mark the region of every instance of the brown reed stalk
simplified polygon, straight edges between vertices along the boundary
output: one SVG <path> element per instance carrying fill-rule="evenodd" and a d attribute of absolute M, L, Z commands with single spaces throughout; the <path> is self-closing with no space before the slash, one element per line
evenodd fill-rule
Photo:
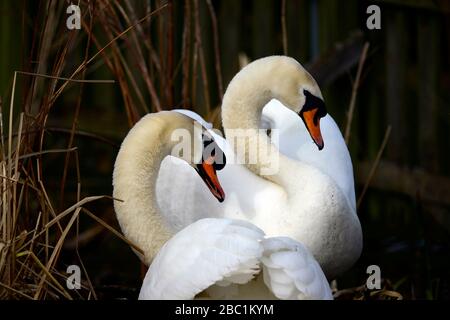
<path fill-rule="evenodd" d="M 214 47 L 215 65 L 218 91 L 221 102 L 224 94 L 221 66 L 220 52 L 219 43 L 219 39 L 218 24 L 216 15 L 211 0 L 206 0 L 210 15 L 212 24 L 213 34 Z"/>
<path fill-rule="evenodd" d="M 198 52 L 198 54 L 202 79 L 203 91 L 203 96 L 206 108 L 206 113 L 209 114 L 211 110 L 210 98 L 209 93 L 209 84 L 207 75 L 205 58 L 204 53 L 202 41 L 201 29 L 199 13 L 199 4 L 198 0 L 194 0 L 194 10 L 195 32 L 195 40 Z M 196 65 L 193 66 L 196 68 Z"/>
<path fill-rule="evenodd" d="M 184 21 L 182 43 L 182 108 L 189 108 L 190 101 L 189 94 L 189 85 L 190 65 L 191 61 L 190 57 L 191 49 L 191 0 L 185 0 L 184 11 Z"/>
<path fill-rule="evenodd" d="M 364 45 L 360 58 L 359 62 L 356 76 L 355 80 L 353 84 L 351 98 L 349 106 L 349 109 L 347 113 L 347 121 L 345 129 L 345 133 L 344 135 L 347 146 L 349 141 L 350 136 L 351 128 L 352 121 L 355 108 L 357 95 L 360 83 L 361 76 L 363 68 L 367 55 L 369 47 L 369 43 L 367 41 Z"/>

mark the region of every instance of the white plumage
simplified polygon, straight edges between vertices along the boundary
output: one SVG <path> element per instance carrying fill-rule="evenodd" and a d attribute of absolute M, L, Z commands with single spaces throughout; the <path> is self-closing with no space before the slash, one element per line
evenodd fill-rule
<path fill-rule="evenodd" d="M 331 292 L 327 281 L 320 267 L 310 253 L 300 243 L 285 237 L 264 238 L 264 232 L 250 223 L 238 220 L 206 218 L 193 223 L 174 235 L 161 249 L 155 258 L 146 275 L 140 292 L 139 299 L 194 299 L 197 295 L 206 290 L 210 298 L 252 298 L 264 295 L 270 296 L 271 294 L 280 299 L 332 299 Z M 262 272 L 266 287 L 260 286 L 254 296 L 250 295 L 247 285 L 254 277 Z"/>
<path fill-rule="evenodd" d="M 298 116 L 274 98 L 262 109 L 262 127 L 278 130 L 279 139 L 271 140 L 281 153 L 289 158 L 284 162 L 280 161 L 279 175 L 286 179 L 285 189 L 274 183 L 254 174 L 245 165 L 233 163 L 234 154 L 225 138 L 210 130 L 219 147 L 225 152 L 228 162 L 224 169 L 218 172 L 219 181 L 226 193 L 226 200 L 220 205 L 209 192 L 204 184 L 195 177 L 196 173 L 183 161 L 174 157 L 168 157 L 163 160 L 157 182 L 157 200 L 164 218 L 173 229 L 177 231 L 200 219 L 211 217 L 247 220 L 262 229 L 270 236 L 287 236 L 300 242 L 312 252 L 328 276 L 332 278 L 350 267 L 359 256 L 361 249 L 361 228 L 356 213 L 356 206 L 352 162 L 342 135 L 330 114 L 321 119 L 321 130 L 326 146 L 320 152 L 312 142 L 308 132 Z M 191 111 L 174 110 L 190 116 L 207 128 L 213 127 L 197 114 Z"/>

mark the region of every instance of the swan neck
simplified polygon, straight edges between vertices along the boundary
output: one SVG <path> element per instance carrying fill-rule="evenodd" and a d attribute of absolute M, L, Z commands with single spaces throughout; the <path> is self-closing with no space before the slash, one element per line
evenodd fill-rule
<path fill-rule="evenodd" d="M 241 72 L 231 81 L 224 96 L 222 106 L 222 120 L 226 138 L 231 143 L 234 152 L 240 160 L 238 160 L 254 173 L 270 181 L 277 183 L 279 182 L 277 168 L 280 164 L 280 155 L 277 148 L 272 144 L 264 129 L 260 129 L 262 110 L 267 103 L 274 98 L 279 98 L 272 92 L 273 80 L 269 76 L 265 76 L 252 72 Z M 256 161 L 250 161 L 250 159 L 255 159 L 256 153 Z"/>
<path fill-rule="evenodd" d="M 156 198 L 156 183 L 162 160 L 169 154 L 170 147 L 166 135 L 158 127 L 157 123 L 151 124 L 153 118 L 144 119 L 133 128 L 125 139 L 122 145 L 116 160 L 113 177 L 113 197 L 120 200 L 114 202 L 117 218 L 125 236 L 140 248 L 144 253 L 143 262 L 149 265 L 161 246 L 171 237 L 171 232 L 162 217 Z"/>

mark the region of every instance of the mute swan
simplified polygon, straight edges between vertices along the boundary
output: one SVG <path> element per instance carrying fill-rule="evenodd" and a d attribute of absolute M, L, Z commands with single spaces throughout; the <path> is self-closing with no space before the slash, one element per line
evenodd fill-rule
<path fill-rule="evenodd" d="M 264 238 L 264 232 L 250 223 L 238 220 L 206 218 L 195 222 L 174 235 L 161 249 L 147 271 L 139 296 L 139 300 L 160 299 L 192 299 L 202 292 L 204 298 L 225 299 L 247 298 L 282 299 L 333 299 L 330 287 L 320 267 L 311 254 L 299 243 L 287 237 Z M 251 280 L 255 275 L 259 275 L 256 280 Z"/>
<path fill-rule="evenodd" d="M 308 132 L 302 123 L 298 121 L 298 115 L 291 111 L 278 101 L 273 99 L 264 107 L 262 115 L 261 127 L 273 130 L 278 130 L 279 139 L 275 139 L 272 141 L 281 153 L 291 158 L 308 164 L 315 167 L 332 178 L 342 190 L 348 201 L 349 206 L 356 212 L 356 204 L 352 162 L 350 156 L 347 146 L 338 126 L 329 114 L 322 118 L 320 123 L 321 127 L 322 136 L 327 145 L 325 148 L 319 151 L 310 141 Z"/>
<path fill-rule="evenodd" d="M 186 129 L 194 147 L 190 155 L 184 151 L 180 158 L 198 173 L 212 193 L 221 203 L 225 196 L 215 172 L 224 168 L 225 164 L 217 164 L 215 158 L 221 150 L 215 144 L 209 133 L 204 131 L 196 132 L 193 128 L 194 121 L 190 118 L 175 112 L 161 112 L 145 116 L 131 129 L 122 144 L 115 163 L 113 177 L 115 209 L 122 230 L 126 236 L 144 250 L 144 261 L 149 261 L 156 255 L 146 275 L 139 298 L 144 299 L 166 298 L 175 299 L 188 299 L 209 288 L 209 297 L 224 298 L 246 295 L 253 298 L 255 293 L 265 293 L 272 297 L 287 299 L 332 299 L 331 292 L 324 274 L 310 253 L 299 243 L 284 237 L 264 238 L 264 232 L 248 222 L 228 219 L 203 219 L 195 222 L 176 234 L 171 239 L 172 231 L 161 219 L 162 215 L 155 199 L 156 180 L 161 162 L 177 146 L 172 134 L 175 129 Z M 254 290 L 259 283 L 254 281 L 248 285 L 238 288 L 232 285 L 248 283 L 260 270 L 262 265 L 265 286 L 259 286 L 258 290 Z M 208 146 L 212 146 L 211 153 L 206 150 Z M 130 220 L 136 221 L 130 224 Z"/>
<path fill-rule="evenodd" d="M 191 170 L 199 175 L 215 198 L 221 203 L 224 199 L 225 195 L 217 179 L 216 170 L 222 169 L 224 164 L 217 165 L 214 161 L 215 154 L 211 153 L 208 155 L 205 151 L 211 144 L 215 152 L 220 150 L 207 132 L 194 129 L 194 120 L 182 114 L 174 112 L 163 111 L 155 114 L 148 114 L 135 124 L 124 140 L 117 156 L 113 174 L 113 197 L 119 200 L 114 202 L 116 215 L 122 230 L 126 237 L 143 250 L 144 256 L 140 258 L 149 263 L 164 243 L 172 236 L 173 232 L 164 220 L 156 201 L 155 188 L 161 161 L 172 152 L 179 143 L 173 135 L 176 129 L 186 130 L 179 133 L 186 133 L 190 143 L 180 156 L 180 160 L 187 163 Z"/>
<path fill-rule="evenodd" d="M 329 280 L 349 269 L 360 255 L 362 247 L 362 232 L 356 211 L 351 160 L 341 134 L 331 117 L 323 117 L 325 113 L 320 90 L 313 78 L 294 59 L 281 56 L 273 56 L 254 61 L 241 70 L 230 83 L 223 98 L 222 110 L 223 126 L 227 137 L 233 134 L 232 129 L 249 129 L 253 133 L 246 141 L 269 141 L 267 135 L 255 130 L 261 127 L 262 109 L 267 104 L 271 105 L 264 118 L 279 130 L 279 144 L 258 143 L 260 150 L 270 161 L 278 162 L 278 171 L 271 175 L 261 175 L 261 163 L 247 164 L 236 164 L 231 161 L 218 175 L 222 185 L 227 194 L 227 198 L 220 206 L 206 190 L 204 185 L 196 182 L 195 175 L 186 164 L 173 157 L 168 157 L 163 161 L 157 182 L 157 200 L 164 215 L 163 219 L 176 232 L 202 218 L 226 218 L 246 220 L 260 228 L 269 236 L 287 236 L 301 243 L 313 253 Z M 217 143 L 225 153 L 228 159 L 234 159 L 234 152 L 223 138 L 211 131 Z M 326 146 L 322 151 L 314 149 L 310 136 L 319 148 Z M 188 112 L 190 116 L 204 123 L 198 115 Z M 248 156 L 248 142 L 243 157 Z M 303 124 L 298 116 L 302 116 Z M 319 124 L 323 130 L 321 135 Z"/>

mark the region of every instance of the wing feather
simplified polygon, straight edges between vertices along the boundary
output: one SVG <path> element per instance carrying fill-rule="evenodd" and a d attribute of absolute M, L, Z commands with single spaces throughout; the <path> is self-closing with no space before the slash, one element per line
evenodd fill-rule
<path fill-rule="evenodd" d="M 264 250 L 263 256 L 261 259 L 263 265 L 264 281 L 267 286 L 278 299 L 332 299 L 331 291 L 325 275 L 317 262 L 308 250 L 301 244 L 289 238 L 283 237 L 274 237 L 264 239 L 262 243 Z"/>
<path fill-rule="evenodd" d="M 163 246 L 151 265 L 146 276 L 138 299 L 192 299 L 199 293 L 216 283 L 224 285 L 228 283 L 247 283 L 259 270 L 259 262 L 263 249 L 261 242 L 264 236 L 264 232 L 248 222 L 236 220 L 207 218 L 199 220 L 178 232 Z"/>

